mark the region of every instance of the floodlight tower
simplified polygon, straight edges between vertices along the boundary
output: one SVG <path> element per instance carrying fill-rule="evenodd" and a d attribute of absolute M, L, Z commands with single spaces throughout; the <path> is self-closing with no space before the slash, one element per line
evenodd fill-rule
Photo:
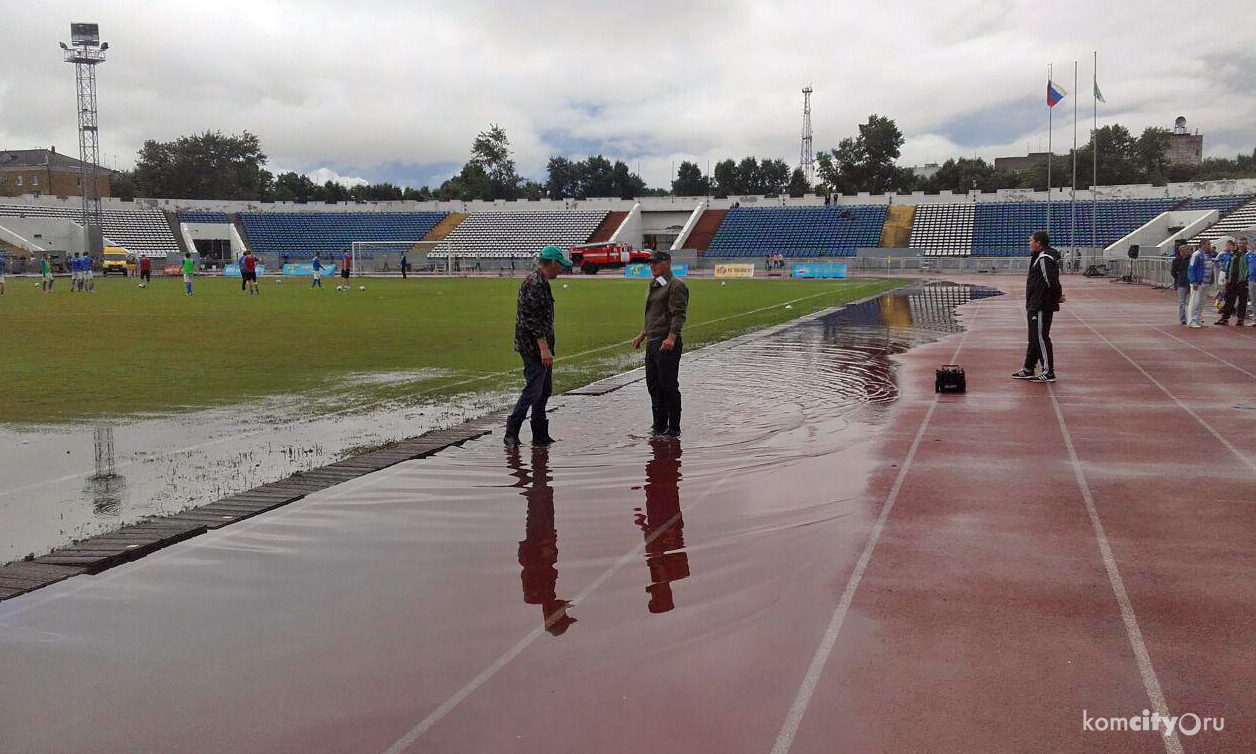
<path fill-rule="evenodd" d="M 814 164 L 813 135 L 811 117 L 810 97 L 813 91 L 810 85 L 802 89 L 804 98 L 803 118 L 800 157 L 800 164 L 808 185 L 812 185 L 814 181 Z"/>
<path fill-rule="evenodd" d="M 99 144 L 96 84 L 96 66 L 105 61 L 105 53 L 109 48 L 108 43 L 100 43 L 97 23 L 71 23 L 71 44 L 60 43 L 65 61 L 74 64 L 76 73 L 77 109 L 81 170 L 82 212 L 86 252 L 93 256 L 99 256 L 103 250 L 103 240 L 101 228 L 101 191 L 99 183 Z"/>

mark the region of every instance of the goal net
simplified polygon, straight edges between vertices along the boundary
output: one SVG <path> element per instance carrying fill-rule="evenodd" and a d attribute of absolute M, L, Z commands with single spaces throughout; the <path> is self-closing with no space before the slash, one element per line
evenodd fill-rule
<path fill-rule="evenodd" d="M 353 241 L 350 248 L 352 257 L 351 266 L 351 274 L 357 276 L 365 271 L 362 265 L 368 260 L 372 270 L 378 272 L 383 271 L 390 258 L 396 257 L 398 266 L 400 255 L 407 254 L 410 265 L 414 265 L 415 256 L 424 255 L 434 247 L 437 243 L 412 240 L 404 241 Z"/>

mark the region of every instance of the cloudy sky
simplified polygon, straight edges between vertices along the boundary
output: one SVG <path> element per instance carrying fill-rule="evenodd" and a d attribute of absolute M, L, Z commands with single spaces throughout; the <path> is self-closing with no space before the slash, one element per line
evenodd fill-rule
<path fill-rule="evenodd" d="M 582 2 L 449 0 L 153 1 L 0 0 L 0 149 L 48 146 L 76 154 L 73 74 L 58 50 L 71 21 L 96 21 L 111 48 L 99 74 L 101 141 L 105 164 L 129 168 L 143 139 L 166 140 L 207 129 L 258 133 L 275 171 L 293 169 L 321 179 L 340 177 L 434 186 L 462 166 L 475 133 L 492 121 L 507 128 L 521 173 L 541 179 L 548 156 L 601 154 L 626 161 L 652 185 L 666 185 L 674 163 L 756 155 L 798 163 L 802 86 L 812 84 L 816 149 L 828 149 L 874 112 L 895 117 L 907 139 L 901 164 L 914 165 L 959 156 L 1021 154 L 1046 147 L 1045 67 L 1054 62 L 1057 82 L 1073 94 L 1073 60 L 1080 60 L 1082 137 L 1090 120 L 1091 51 L 1100 54 L 1101 124 L 1118 121 L 1136 131 L 1183 116 L 1204 135 L 1207 155 L 1228 156 L 1256 148 L 1256 37 L 1249 0 L 1146 2 L 951 0 L 858 2 L 586 0 Z M 1056 151 L 1072 143 L 1072 98 L 1056 109 Z"/>

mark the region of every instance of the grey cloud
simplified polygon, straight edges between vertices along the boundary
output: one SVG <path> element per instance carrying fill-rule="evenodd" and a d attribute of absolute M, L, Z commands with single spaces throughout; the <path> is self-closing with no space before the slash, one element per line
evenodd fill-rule
<path fill-rule="evenodd" d="M 980 1 L 852 3 L 756 2 L 551 2 L 290 2 L 109 0 L 88 6 L 66 0 L 26 4 L 5 0 L 0 46 L 13 64 L 0 68 L 0 146 L 74 145 L 73 80 L 54 43 L 66 37 L 70 20 L 96 19 L 114 48 L 100 72 L 102 149 L 126 167 L 144 138 L 166 139 L 208 128 L 259 133 L 274 165 L 373 178 L 405 165 L 461 164 L 474 133 L 492 121 L 508 128 L 522 172 L 539 176 L 549 155 L 565 142 L 640 163 L 649 183 L 663 185 L 678 159 L 710 160 L 752 154 L 797 160 L 802 85 L 813 83 L 817 148 L 831 147 L 872 112 L 895 116 L 908 138 L 903 160 L 1022 149 L 1045 131 L 1044 83 L 1048 60 L 1072 94 L 1072 60 L 1081 59 L 1082 110 L 1088 112 L 1090 51 L 1100 49 L 1100 80 L 1110 104 L 1101 111 L 1101 123 L 1119 120 L 1137 130 L 1184 114 L 1205 133 L 1209 152 L 1227 154 L 1256 147 L 1251 50 L 1256 34 L 1240 23 L 1223 29 L 1181 22 L 1186 8 L 1176 2 L 1122 3 Z M 1224 0 L 1208 5 L 1210 18 L 1246 18 L 1249 3 Z M 1038 113 L 1008 114 L 1021 101 Z"/>

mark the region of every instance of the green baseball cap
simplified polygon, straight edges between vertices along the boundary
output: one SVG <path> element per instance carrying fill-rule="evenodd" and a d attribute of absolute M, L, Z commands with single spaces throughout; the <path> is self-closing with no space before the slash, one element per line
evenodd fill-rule
<path fill-rule="evenodd" d="M 568 268 L 572 267 L 572 262 L 566 255 L 561 248 L 553 244 L 544 247 L 539 254 L 539 260 L 544 261 L 558 261 L 564 268 Z"/>

